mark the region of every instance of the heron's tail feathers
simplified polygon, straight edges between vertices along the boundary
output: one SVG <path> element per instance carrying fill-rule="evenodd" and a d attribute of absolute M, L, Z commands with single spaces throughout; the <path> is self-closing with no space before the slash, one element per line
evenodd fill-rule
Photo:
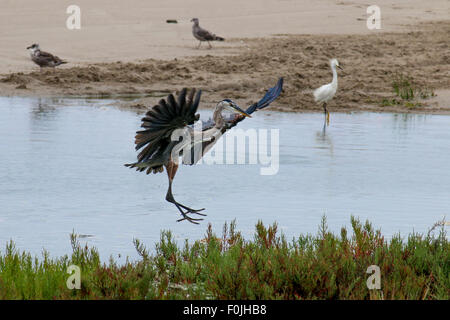
<path fill-rule="evenodd" d="M 225 41 L 225 38 L 219 36 L 215 36 L 214 40 L 219 41 Z"/>

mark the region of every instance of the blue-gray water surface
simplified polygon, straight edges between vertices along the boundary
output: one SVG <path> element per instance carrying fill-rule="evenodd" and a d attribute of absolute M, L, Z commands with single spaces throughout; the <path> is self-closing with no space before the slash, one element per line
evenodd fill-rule
<path fill-rule="evenodd" d="M 316 233 L 322 216 L 326 214 L 329 229 L 337 233 L 342 226 L 350 226 L 350 215 L 369 220 L 388 237 L 399 232 L 404 235 L 413 231 L 424 233 L 437 221 L 450 214 L 450 117 L 437 115 L 365 113 L 332 113 L 330 126 L 323 132 L 323 115 L 319 113 L 296 114 L 269 112 L 260 112 L 238 125 L 242 129 L 279 129 L 279 145 L 280 165 L 276 175 L 260 175 L 260 165 L 204 165 L 180 167 L 174 182 L 174 195 L 178 201 L 194 208 L 206 208 L 207 218 L 198 226 L 186 222 L 178 223 L 179 214 L 175 207 L 166 201 L 167 174 L 147 175 L 125 168 L 123 164 L 135 161 L 134 136 L 139 127 L 141 115 L 109 106 L 110 100 L 0 98 L 0 251 L 11 238 L 18 247 L 39 256 L 44 247 L 53 256 L 71 253 L 69 237 L 70 232 L 91 236 L 82 240 L 98 248 L 103 259 L 121 256 L 138 257 L 131 241 L 137 237 L 150 248 L 159 240 L 161 229 L 170 229 L 181 244 L 184 239 L 194 240 L 203 238 L 208 222 L 220 234 L 224 222 L 236 219 L 238 229 L 249 239 L 253 236 L 255 223 L 260 220 L 267 224 L 276 221 L 288 239 L 303 233 Z M 202 118 L 209 117 L 211 110 L 201 110 Z"/>

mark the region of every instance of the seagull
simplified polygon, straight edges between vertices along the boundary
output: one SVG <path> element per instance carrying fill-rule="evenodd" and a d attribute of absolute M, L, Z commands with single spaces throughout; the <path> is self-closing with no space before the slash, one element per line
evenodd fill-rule
<path fill-rule="evenodd" d="M 200 41 L 198 46 L 197 49 L 200 48 L 202 41 L 207 41 L 209 45 L 209 48 L 212 48 L 210 41 L 224 41 L 225 39 L 214 34 L 200 27 L 198 18 L 194 18 L 190 21 L 194 23 L 193 26 L 192 31 L 193 35 L 196 39 Z"/>
<path fill-rule="evenodd" d="M 30 51 L 31 60 L 40 66 L 42 72 L 42 68 L 47 67 L 51 67 L 53 68 L 62 64 L 68 63 L 66 62 L 68 61 L 63 61 L 58 57 L 46 52 L 40 50 L 39 44 L 33 44 L 30 46 L 26 48 Z"/>
<path fill-rule="evenodd" d="M 319 103 L 323 103 L 323 105 L 327 126 L 329 123 L 329 113 L 326 107 L 327 102 L 331 100 L 334 96 L 337 90 L 338 84 L 336 66 L 342 70 L 337 59 L 330 59 L 330 66 L 332 70 L 333 74 L 332 82 L 322 86 L 316 89 L 313 93 L 315 102 Z"/>

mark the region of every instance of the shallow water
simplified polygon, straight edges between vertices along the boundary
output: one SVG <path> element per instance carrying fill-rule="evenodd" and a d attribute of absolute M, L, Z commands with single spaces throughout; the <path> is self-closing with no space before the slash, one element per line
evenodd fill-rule
<path fill-rule="evenodd" d="M 261 112 L 238 125 L 241 129 L 257 128 L 280 129 L 280 172 L 271 176 L 260 175 L 260 165 L 210 165 L 184 166 L 179 169 L 174 185 L 174 195 L 179 202 L 197 208 L 205 207 L 208 215 L 200 226 L 175 221 L 179 218 L 176 208 L 164 200 L 168 182 L 165 173 L 150 176 L 127 169 L 122 164 L 135 161 L 134 135 L 140 124 L 140 115 L 108 106 L 109 100 L 93 100 L 0 98 L 0 251 L 9 239 L 13 239 L 18 247 L 39 255 L 44 247 L 54 256 L 70 253 L 69 232 L 92 236 L 81 239 L 98 248 L 103 259 L 121 256 L 137 257 L 131 240 L 138 238 L 151 248 L 159 238 L 161 229 L 171 229 L 181 244 L 183 239 L 195 240 L 203 237 L 208 223 L 220 234 L 224 222 L 236 219 L 238 228 L 248 238 L 253 237 L 254 225 L 259 219 L 266 223 L 276 221 L 288 239 L 301 233 L 316 233 L 322 215 L 326 213 L 329 229 L 338 232 L 342 226 L 349 226 L 351 214 L 369 220 L 389 237 L 398 232 L 404 235 L 412 231 L 426 232 L 432 224 L 450 212 L 450 133 L 448 116 L 429 115 L 365 113 L 344 114 L 332 113 L 330 126 L 323 132 L 323 115 L 316 113 L 296 114 Z M 210 111 L 204 110 L 201 117 L 209 117 Z"/>

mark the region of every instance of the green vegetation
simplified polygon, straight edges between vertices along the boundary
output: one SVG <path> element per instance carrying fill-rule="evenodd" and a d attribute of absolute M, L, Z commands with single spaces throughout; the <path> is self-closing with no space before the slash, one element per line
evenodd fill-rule
<path fill-rule="evenodd" d="M 177 246 L 170 231 L 164 231 L 153 255 L 138 239 L 133 242 L 141 258 L 133 262 L 128 261 L 120 266 L 112 259 L 107 263 L 101 263 L 97 250 L 80 245 L 76 236 L 71 236 L 73 251 L 71 255 L 52 260 L 46 251 L 41 259 L 33 258 L 30 254 L 19 252 L 11 241 L 0 255 L 0 299 L 7 299 L 428 299 L 450 299 L 450 245 L 443 227 L 434 226 L 427 235 L 411 234 L 405 239 L 397 235 L 387 242 L 378 230 L 374 230 L 369 222 L 363 223 L 352 217 L 351 221 L 353 233 L 350 237 L 344 227 L 338 236 L 328 231 L 324 217 L 317 235 L 302 235 L 289 241 L 278 233 L 277 225 L 265 226 L 259 221 L 253 241 L 244 240 L 234 223 L 224 226 L 221 238 L 216 237 L 209 225 L 204 239 L 181 247 Z M 69 290 L 65 284 L 68 278 L 67 267 L 73 263 L 81 268 L 81 290 Z M 369 276 L 366 271 L 370 265 L 379 265 L 381 273 L 381 290 L 368 290 L 366 283 Z"/>
<path fill-rule="evenodd" d="M 402 105 L 410 109 L 422 106 L 423 102 L 418 101 L 420 100 L 424 100 L 435 96 L 434 91 L 428 88 L 420 88 L 418 84 L 414 81 L 412 77 L 401 74 L 395 74 L 393 78 L 392 85 L 393 91 L 397 98 L 384 98 L 381 103 L 382 106 L 389 106 Z"/>

